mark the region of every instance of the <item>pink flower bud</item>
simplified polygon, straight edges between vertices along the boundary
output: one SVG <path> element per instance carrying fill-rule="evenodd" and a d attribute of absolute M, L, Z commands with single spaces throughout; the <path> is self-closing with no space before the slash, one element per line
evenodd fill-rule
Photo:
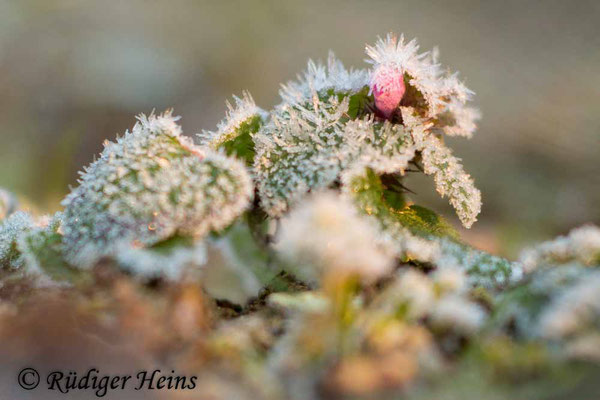
<path fill-rule="evenodd" d="M 371 80 L 371 89 L 375 99 L 375 105 L 377 109 L 385 118 L 389 118 L 397 108 L 400 103 L 405 92 L 405 87 L 403 73 L 399 68 L 391 66 L 381 65 L 374 70 Z"/>

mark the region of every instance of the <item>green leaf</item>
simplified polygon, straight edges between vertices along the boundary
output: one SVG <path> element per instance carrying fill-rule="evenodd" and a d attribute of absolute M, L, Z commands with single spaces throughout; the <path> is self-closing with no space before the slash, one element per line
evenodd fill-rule
<path fill-rule="evenodd" d="M 177 248 L 184 247 L 189 247 L 193 246 L 194 242 L 193 238 L 188 236 L 174 235 L 174 236 L 154 244 L 148 249 L 150 250 L 163 255 L 167 255 Z"/>
<path fill-rule="evenodd" d="M 455 240 L 459 240 L 459 236 L 456 231 L 445 219 L 434 212 L 424 207 L 417 205 L 410 205 L 396 213 L 397 217 L 401 224 L 407 228 L 413 233 L 422 236 L 432 235 L 437 236 L 444 236 L 449 237 Z"/>
<path fill-rule="evenodd" d="M 351 184 L 357 205 L 366 213 L 377 218 L 385 229 L 389 229 L 398 224 L 407 229 L 414 234 L 424 237 L 434 236 L 443 237 L 448 237 L 454 240 L 458 240 L 458 234 L 446 220 L 432 211 L 422 206 L 406 204 L 399 175 L 387 175 L 379 176 L 372 169 L 367 169 L 364 175 L 355 178 Z"/>
<path fill-rule="evenodd" d="M 348 114 L 351 119 L 361 118 L 368 110 L 368 106 L 373 103 L 373 96 L 369 94 L 369 87 L 365 86 L 358 92 L 350 96 L 349 103 Z"/>
<path fill-rule="evenodd" d="M 261 115 L 255 115 L 255 116 L 242 123 L 238 128 L 232 138 L 218 145 L 218 147 L 224 149 L 227 155 L 236 157 L 245 161 L 247 165 L 252 165 L 255 153 L 254 144 L 252 135 L 258 131 L 262 123 Z"/>

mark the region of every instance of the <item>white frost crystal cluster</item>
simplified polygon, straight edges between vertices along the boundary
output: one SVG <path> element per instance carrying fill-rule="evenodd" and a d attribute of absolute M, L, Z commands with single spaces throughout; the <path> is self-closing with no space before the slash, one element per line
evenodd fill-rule
<path fill-rule="evenodd" d="M 539 266 L 544 265 L 559 264 L 571 261 L 576 261 L 585 265 L 600 264 L 600 228 L 593 225 L 586 225 L 573 230 L 566 236 L 562 236 L 523 251 L 520 257 L 520 261 L 525 272 L 531 272 Z"/>
<path fill-rule="evenodd" d="M 414 40 L 408 43 L 389 36 L 366 50 L 374 69 L 368 71 L 347 69 L 330 53 L 327 66 L 309 61 L 308 69 L 297 81 L 286 84 L 280 92 L 283 102 L 272 111 L 270 117 L 254 136 L 256 152 L 254 166 L 258 190 L 263 207 L 271 217 L 279 217 L 293 204 L 311 190 L 346 185 L 369 169 L 379 174 L 395 174 L 402 177 L 410 162 L 421 156 L 425 174 L 433 175 L 439 194 L 448 197 L 464 226 L 471 227 L 481 209 L 481 194 L 474 186 L 472 178 L 464 171 L 460 162 L 442 142 L 441 134 L 470 137 L 475 129 L 476 110 L 465 106 L 473 94 L 453 75 L 443 74 L 434 53 L 417 54 L 418 47 Z M 399 93 L 390 93 L 387 83 L 379 80 L 392 74 L 393 86 L 402 87 Z M 377 110 L 378 104 L 387 107 L 382 119 Z M 389 108 L 389 99 L 396 99 L 393 108 Z M 370 94 L 371 90 L 375 96 L 375 104 Z"/>
<path fill-rule="evenodd" d="M 503 316 L 502 321 L 508 321 L 520 334 L 530 338 L 540 338 L 562 343 L 561 350 L 566 357 L 600 360 L 600 352 L 596 347 L 600 342 L 600 334 L 597 329 L 600 324 L 600 231 L 596 226 L 588 225 L 573 230 L 566 236 L 560 237 L 525 250 L 521 257 L 521 264 L 524 274 L 520 283 L 504 295 L 507 300 L 501 303 L 499 315 Z"/>
<path fill-rule="evenodd" d="M 358 275 L 362 280 L 369 282 L 388 274 L 393 266 L 393 254 L 382 240 L 381 235 L 375 222 L 359 213 L 352 203 L 332 192 L 323 192 L 314 195 L 289 213 L 282 221 L 281 230 L 276 241 L 276 248 L 285 259 L 298 266 L 292 271 L 301 278 L 313 282 L 318 282 L 322 276 L 328 273 L 341 275 L 348 274 Z"/>
<path fill-rule="evenodd" d="M 430 275 L 411 269 L 400 272 L 393 283 L 381 294 L 380 302 L 383 308 L 389 308 L 388 312 L 393 312 L 400 307 L 404 309 L 408 318 L 414 320 L 419 320 L 426 317 L 434 327 L 441 329 L 448 329 L 463 334 L 473 334 L 481 327 L 488 317 L 484 309 L 470 298 L 468 293 L 467 276 L 463 270 L 452 267 L 442 267 Z"/>
<path fill-rule="evenodd" d="M 78 187 L 71 192 L 62 203 L 65 207 L 63 226 L 66 259 L 74 265 L 85 268 L 90 266 L 100 257 L 114 254 L 116 249 L 126 243 L 136 247 L 148 247 L 177 235 L 199 239 L 210 231 L 218 231 L 227 226 L 247 208 L 253 191 L 250 176 L 241 162 L 211 150 L 194 145 L 189 138 L 183 136 L 175 118 L 168 112 L 161 115 L 140 116 L 132 131 L 126 133 L 115 142 L 107 142 L 99 159 L 93 162 L 82 174 Z"/>
<path fill-rule="evenodd" d="M 600 323 L 600 271 L 595 271 L 589 274 L 584 274 L 571 286 L 562 291 L 556 296 L 553 299 L 540 316 L 538 330 L 539 334 L 548 338 L 563 338 L 576 335 L 587 330 L 592 329 Z"/>
<path fill-rule="evenodd" d="M 367 70 L 363 69 L 358 70 L 352 69 L 346 69 L 341 61 L 337 59 L 332 51 L 330 51 L 328 57 L 327 65 L 309 60 L 307 69 L 302 75 L 298 75 L 297 81 L 291 81 L 283 85 L 280 93 L 283 103 L 279 106 L 283 107 L 291 105 L 302 105 L 309 101 L 311 101 L 315 94 L 325 97 L 330 93 L 353 93 L 359 91 L 369 83 L 369 74 Z"/>

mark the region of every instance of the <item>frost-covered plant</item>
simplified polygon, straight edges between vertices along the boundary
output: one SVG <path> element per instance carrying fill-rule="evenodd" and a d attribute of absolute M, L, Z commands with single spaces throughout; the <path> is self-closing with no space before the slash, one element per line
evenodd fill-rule
<path fill-rule="evenodd" d="M 374 47 L 367 46 L 367 53 L 371 58 L 372 70 L 347 70 L 331 53 L 326 66 L 310 61 L 306 73 L 296 82 L 287 83 L 281 91 L 282 103 L 271 112 L 271 117 L 254 136 L 256 152 L 254 164 L 258 189 L 262 206 L 271 217 L 278 217 L 309 191 L 327 187 L 340 187 L 352 193 L 355 180 L 372 171 L 382 179 L 387 179 L 386 190 L 392 185 L 402 189 L 401 178 L 411 162 L 416 163 L 422 160 L 424 172 L 434 176 L 438 193 L 449 198 L 464 226 L 470 228 L 480 210 L 481 197 L 472 180 L 440 138 L 441 133 L 471 137 L 477 112 L 466 105 L 472 94 L 454 75 L 443 75 L 434 55 L 417 53 L 418 46 L 414 40 L 407 43 L 390 35 L 384 40 L 380 39 Z"/>
<path fill-rule="evenodd" d="M 282 221 L 282 225 L 276 243 L 276 248 L 279 252 L 293 268 L 293 272 L 301 278 L 311 282 L 318 282 L 326 272 L 335 275 L 356 275 L 366 282 L 370 282 L 388 274 L 393 266 L 393 251 L 383 237 L 374 221 L 358 213 L 353 204 L 332 192 L 323 192 L 314 195 L 289 213 Z"/>
<path fill-rule="evenodd" d="M 183 136 L 176 117 L 167 112 L 161 115 L 140 116 L 132 131 L 126 133 L 115 142 L 107 142 L 99 158 L 83 171 L 78 186 L 62 201 L 65 208 L 63 225 L 65 252 L 68 261 L 77 266 L 89 267 L 101 256 L 114 254 L 116 249 L 124 243 L 137 247 L 149 247 L 176 236 L 200 238 L 211 231 L 219 231 L 228 225 L 248 207 L 253 190 L 249 174 L 240 162 L 212 150 L 195 146 L 188 137 Z"/>
<path fill-rule="evenodd" d="M 421 171 L 433 177 L 437 191 L 450 202 L 465 227 L 473 225 L 481 208 L 481 195 L 443 139 L 445 135 L 471 137 L 479 113 L 468 105 L 472 93 L 452 74 L 443 72 L 437 61 L 437 51 L 419 54 L 417 43 L 390 35 L 367 48 L 371 70 L 346 69 L 331 53 L 326 65 L 310 61 L 306 73 L 280 89 L 282 101 L 268 113 L 258 108 L 248 92 L 228 103 L 226 116 L 214 132 L 203 131 L 197 145 L 184 135 L 171 113 L 139 117 L 132 131 L 106 146 L 102 153 L 82 174 L 79 184 L 64 200 L 65 211 L 38 219 L 16 210 L 14 201 L 0 189 L 0 288 L 10 296 L 31 281 L 29 271 L 56 281 L 74 282 L 68 291 L 60 284 L 50 294 L 70 299 L 59 306 L 83 310 L 86 318 L 111 333 L 117 324 L 138 335 L 150 354 L 195 369 L 210 395 L 225 398 L 413 398 L 464 397 L 475 387 L 495 398 L 528 397 L 530 386 L 511 397 L 504 383 L 540 378 L 555 383 L 548 371 L 567 371 L 578 379 L 600 367 L 600 230 L 594 226 L 581 227 L 565 236 L 529 249 L 514 263 L 461 244 L 458 234 L 441 216 L 408 200 L 405 173 Z M 4 321 L 6 307 L 0 307 L 0 322 Z M 115 273 L 114 267 L 132 274 Z"/>

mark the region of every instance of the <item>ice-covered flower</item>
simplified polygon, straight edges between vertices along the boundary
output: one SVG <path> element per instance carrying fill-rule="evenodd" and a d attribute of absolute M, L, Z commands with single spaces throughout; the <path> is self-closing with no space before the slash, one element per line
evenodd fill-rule
<path fill-rule="evenodd" d="M 105 147 L 99 158 L 84 170 L 78 185 L 63 201 L 65 208 L 63 225 L 65 250 L 68 261 L 79 267 L 90 267 L 99 257 L 114 254 L 115 249 L 124 242 L 135 246 L 148 247 L 177 235 L 200 238 L 210 231 L 217 231 L 227 226 L 248 206 L 253 190 L 250 177 L 242 163 L 210 149 L 195 146 L 190 138 L 183 136 L 176 117 L 167 112 L 161 115 L 140 116 L 132 131 L 126 133 L 115 142 L 106 142 Z"/>
<path fill-rule="evenodd" d="M 402 70 L 396 66 L 383 65 L 376 67 L 372 74 L 370 84 L 371 90 L 374 96 L 376 108 L 382 113 L 385 118 L 389 118 L 398 108 L 406 90 L 404 82 L 404 75 Z"/>
<path fill-rule="evenodd" d="M 282 221 L 281 230 L 275 247 L 285 259 L 299 266 L 293 272 L 305 280 L 318 281 L 325 273 L 338 274 L 356 274 L 366 281 L 372 281 L 389 273 L 393 264 L 392 254 L 378 238 L 381 234 L 373 221 L 359 213 L 351 202 L 332 192 L 324 192 L 315 195 L 295 208 Z"/>
<path fill-rule="evenodd" d="M 470 137 L 476 128 L 475 122 L 479 117 L 478 111 L 465 105 L 471 98 L 473 94 L 458 78 L 456 74 L 445 73 L 438 63 L 438 52 L 435 48 L 433 52 L 418 53 L 419 49 L 416 39 L 406 42 L 403 35 L 398 38 L 392 34 L 388 34 L 384 39 L 380 38 L 374 46 L 366 46 L 366 52 L 369 57 L 366 61 L 374 66 L 370 78 L 371 86 L 377 102 L 378 92 L 383 91 L 380 102 L 381 106 L 381 112 L 387 117 L 400 105 L 411 107 L 415 108 L 420 115 L 433 125 L 434 129 L 439 130 L 449 135 Z"/>

